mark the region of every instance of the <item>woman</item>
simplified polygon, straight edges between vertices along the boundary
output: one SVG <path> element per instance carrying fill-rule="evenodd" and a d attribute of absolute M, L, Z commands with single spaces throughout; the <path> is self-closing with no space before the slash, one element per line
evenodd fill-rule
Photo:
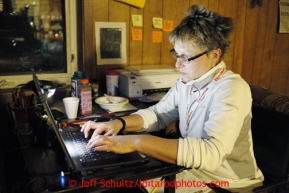
<path fill-rule="evenodd" d="M 223 17 L 200 6 L 195 5 L 188 11 L 187 15 L 171 33 L 169 38 L 174 47 L 169 53 L 177 60 L 175 66 L 179 69 L 181 77 L 164 97 L 155 105 L 147 109 L 141 110 L 129 116 L 123 117 L 123 121 L 115 120 L 104 123 L 87 122 L 81 129 L 87 137 L 89 129 L 95 129 L 93 136 L 87 145 L 100 151 L 108 150 L 118 153 L 123 153 L 135 151 L 139 151 L 158 159 L 190 168 L 190 172 L 194 179 L 205 181 L 209 183 L 213 181 L 228 181 L 230 186 L 222 188 L 232 191 L 242 192 L 249 191 L 254 187 L 262 185 L 263 175 L 257 167 L 253 152 L 251 130 L 251 110 L 252 100 L 249 86 L 240 76 L 226 69 L 226 65 L 222 59 L 230 43 L 229 36 L 233 29 L 233 22 L 231 18 Z M 116 135 L 125 124 L 125 131 L 156 131 L 165 128 L 179 119 L 179 127 L 182 138 L 176 139 L 165 139 L 149 135 L 136 135 L 120 136 Z M 104 131 L 105 135 L 99 135 Z"/>

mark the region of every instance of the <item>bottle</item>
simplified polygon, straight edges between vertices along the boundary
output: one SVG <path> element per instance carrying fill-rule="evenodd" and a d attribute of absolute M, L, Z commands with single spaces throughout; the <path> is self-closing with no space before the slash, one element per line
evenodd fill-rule
<path fill-rule="evenodd" d="M 106 72 L 106 79 L 107 93 L 108 95 L 117 96 L 118 94 L 118 89 L 119 91 L 118 87 L 119 73 L 118 71 L 108 70 Z"/>
<path fill-rule="evenodd" d="M 80 86 L 78 88 L 78 96 L 80 100 L 79 103 L 79 111 L 81 115 L 87 115 L 92 114 L 92 90 L 90 85 L 89 84 L 89 80 L 87 78 L 84 78 L 80 79 Z"/>
<path fill-rule="evenodd" d="M 85 73 L 81 71 L 75 71 L 73 77 L 71 79 L 71 96 L 74 97 L 78 97 L 78 87 L 80 84 L 80 79 L 85 78 Z"/>

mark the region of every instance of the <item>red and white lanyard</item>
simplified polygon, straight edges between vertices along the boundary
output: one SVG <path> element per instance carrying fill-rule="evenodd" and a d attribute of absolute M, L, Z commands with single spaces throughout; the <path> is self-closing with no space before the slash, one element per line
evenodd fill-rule
<path fill-rule="evenodd" d="M 213 83 L 209 84 L 204 90 L 197 100 L 190 105 L 187 105 L 186 110 L 186 125 L 188 126 L 190 121 L 193 114 L 193 113 L 199 104 L 203 99 L 208 90 L 213 89 L 213 88 L 216 84 L 217 81 L 222 77 L 226 70 L 224 67 L 223 67 L 215 77 L 214 76 Z M 191 96 L 192 90 L 192 89 L 191 87 L 190 94 Z M 188 107 L 192 106 L 191 107 L 191 108 Z M 190 112 L 189 110 L 190 108 Z"/>

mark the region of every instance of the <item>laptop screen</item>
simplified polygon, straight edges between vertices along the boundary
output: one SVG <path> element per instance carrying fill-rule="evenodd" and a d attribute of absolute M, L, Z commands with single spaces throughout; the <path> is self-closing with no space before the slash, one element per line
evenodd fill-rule
<path fill-rule="evenodd" d="M 42 87 L 41 82 L 36 75 L 34 71 L 33 72 L 33 80 L 35 88 L 34 87 L 35 91 L 34 91 L 38 98 L 38 101 L 42 103 L 43 106 L 45 111 L 46 111 L 47 115 L 51 122 L 52 126 L 53 129 L 62 148 L 68 160 L 68 164 L 72 169 L 74 168 L 73 166 L 71 157 L 70 157 L 68 152 L 64 143 L 61 139 L 61 137 L 59 133 L 58 127 L 55 120 L 50 108 L 47 102 L 47 99 L 48 91 L 45 91 Z"/>

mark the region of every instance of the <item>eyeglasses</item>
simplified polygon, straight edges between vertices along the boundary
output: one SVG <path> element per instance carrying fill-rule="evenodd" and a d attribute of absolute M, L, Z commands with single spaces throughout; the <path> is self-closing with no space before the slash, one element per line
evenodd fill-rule
<path fill-rule="evenodd" d="M 210 50 L 204 52 L 192 57 L 188 57 L 185 55 L 178 55 L 176 51 L 173 49 L 171 51 L 170 49 L 170 54 L 171 54 L 173 58 L 177 60 L 178 58 L 182 61 L 181 62 L 185 63 L 189 63 L 191 61 L 196 59 L 209 52 Z"/>

